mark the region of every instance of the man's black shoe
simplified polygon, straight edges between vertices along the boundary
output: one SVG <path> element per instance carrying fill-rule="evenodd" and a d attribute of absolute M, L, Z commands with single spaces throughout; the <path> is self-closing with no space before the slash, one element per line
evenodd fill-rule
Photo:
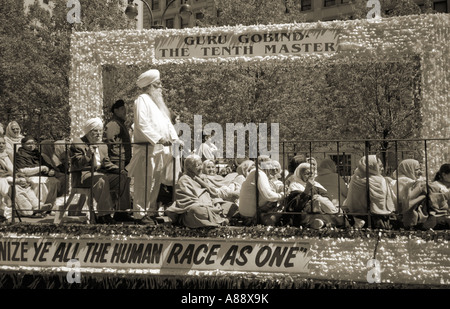
<path fill-rule="evenodd" d="M 97 222 L 99 224 L 116 224 L 115 220 L 110 216 L 112 215 L 103 215 L 105 216 L 101 216 L 97 217 L 96 223 Z"/>
<path fill-rule="evenodd" d="M 150 216 L 146 216 L 148 215 L 145 216 L 138 220 L 137 221 L 138 224 L 154 226 L 158 225 L 157 224 L 157 222 L 155 218 Z"/>
<path fill-rule="evenodd" d="M 116 212 L 114 215 L 113 219 L 118 222 L 135 222 L 136 220 L 136 219 L 132 217 L 129 213 L 125 212 Z"/>

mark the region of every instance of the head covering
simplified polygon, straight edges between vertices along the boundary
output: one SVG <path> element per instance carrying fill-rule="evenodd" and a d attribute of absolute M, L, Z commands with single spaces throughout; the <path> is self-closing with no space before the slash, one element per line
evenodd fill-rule
<path fill-rule="evenodd" d="M 300 183 L 304 185 L 305 183 L 301 176 L 302 176 L 305 171 L 309 169 L 311 170 L 311 165 L 312 164 L 304 162 L 306 163 L 301 163 L 296 169 L 294 173 L 295 179 L 295 181 Z"/>
<path fill-rule="evenodd" d="M 238 166 L 239 166 L 244 162 L 250 159 L 248 158 L 235 158 L 235 165 Z"/>
<path fill-rule="evenodd" d="M 380 175 L 381 173 L 381 169 L 382 165 L 381 160 L 378 159 L 376 155 L 368 155 L 368 169 L 369 175 Z M 357 171 L 359 174 L 359 176 L 364 178 L 366 174 L 366 156 L 363 156 L 359 161 L 357 167 Z"/>
<path fill-rule="evenodd" d="M 336 173 L 336 166 L 335 162 L 331 159 L 329 158 L 325 158 L 325 159 L 321 161 L 318 167 L 318 174 L 330 173 Z"/>
<path fill-rule="evenodd" d="M 272 166 L 274 170 L 276 170 L 277 173 L 281 173 L 281 164 L 276 160 L 272 160 Z"/>
<path fill-rule="evenodd" d="M 239 165 L 237 169 L 237 173 L 240 175 L 242 175 L 245 177 L 247 177 L 249 173 L 255 166 L 255 162 L 251 160 L 246 160 Z"/>
<path fill-rule="evenodd" d="M 25 136 L 23 139 L 22 137 L 21 143 L 23 144 L 30 140 L 34 140 L 35 142 L 35 138 L 33 136 L 29 135 Z"/>
<path fill-rule="evenodd" d="M 19 126 L 19 130 L 20 128 L 19 123 L 15 121 L 11 121 L 7 126 L 5 134 L 5 137 L 10 138 L 8 139 L 15 143 L 20 143 L 22 138 L 24 137 L 21 133 L 21 129 L 18 134 L 15 134 L 12 129 L 12 126 L 15 125 Z"/>
<path fill-rule="evenodd" d="M 411 179 L 416 180 L 416 172 L 415 172 L 417 168 L 420 168 L 420 164 L 417 160 L 413 159 L 406 159 L 401 161 L 397 168 L 398 178 L 402 177 L 406 177 Z"/>
<path fill-rule="evenodd" d="M 136 83 L 139 88 L 143 88 L 147 86 L 160 79 L 160 73 L 158 70 L 154 69 L 151 69 L 141 74 L 138 78 L 136 82 Z"/>
<path fill-rule="evenodd" d="M 125 105 L 125 102 L 121 99 L 119 100 L 118 100 L 113 104 L 111 108 L 111 112 L 114 113 L 114 110 L 121 107 Z"/>
<path fill-rule="evenodd" d="M 97 117 L 96 118 L 92 118 L 86 121 L 85 126 L 84 124 L 83 130 L 84 134 L 88 134 L 91 130 L 97 127 L 99 127 L 103 128 L 103 123 L 101 119 Z"/>
<path fill-rule="evenodd" d="M 184 164 L 184 168 L 186 173 L 190 172 L 192 173 L 196 173 L 196 164 L 199 160 L 201 163 L 201 157 L 197 155 L 193 154 L 195 155 L 190 155 L 186 157 Z"/>

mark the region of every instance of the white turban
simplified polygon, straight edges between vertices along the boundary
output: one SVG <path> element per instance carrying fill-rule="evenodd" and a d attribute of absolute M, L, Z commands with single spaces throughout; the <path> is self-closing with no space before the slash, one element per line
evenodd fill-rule
<path fill-rule="evenodd" d="M 84 133 L 85 134 L 89 133 L 92 130 L 97 127 L 103 128 L 103 123 L 101 119 L 97 117 L 96 118 L 92 118 L 86 121 L 86 122 L 83 129 Z"/>
<path fill-rule="evenodd" d="M 151 69 L 141 74 L 138 78 L 136 82 L 136 83 L 139 88 L 143 88 L 149 85 L 155 81 L 160 79 L 160 73 L 159 71 L 155 69 Z"/>

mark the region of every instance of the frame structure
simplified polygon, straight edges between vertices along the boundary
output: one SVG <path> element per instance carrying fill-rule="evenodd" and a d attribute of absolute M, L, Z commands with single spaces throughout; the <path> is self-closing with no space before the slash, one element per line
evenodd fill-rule
<path fill-rule="evenodd" d="M 380 19 L 269 25 L 155 30 L 122 30 L 103 32 L 76 32 L 72 35 L 71 56 L 70 93 L 69 97 L 72 137 L 81 135 L 84 120 L 94 117 L 103 117 L 103 97 L 102 66 L 107 65 L 146 65 L 154 67 L 167 63 L 189 64 L 207 61 L 221 63 L 229 61 L 267 61 L 287 57 L 301 61 L 318 60 L 333 60 L 345 63 L 356 61 L 400 61 L 418 56 L 420 60 L 421 78 L 421 110 L 422 124 L 421 139 L 450 138 L 450 14 L 429 14 Z M 431 141 L 427 145 L 427 158 L 429 168 L 435 170 L 440 164 L 450 161 L 450 144 Z M 307 41 L 308 33 L 311 37 L 312 41 Z M 300 45 L 306 42 L 311 45 Z"/>

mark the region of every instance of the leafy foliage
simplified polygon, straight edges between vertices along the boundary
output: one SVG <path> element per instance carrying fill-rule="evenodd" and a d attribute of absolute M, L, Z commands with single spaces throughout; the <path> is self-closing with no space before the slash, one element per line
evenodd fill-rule
<path fill-rule="evenodd" d="M 0 122 L 6 125 L 9 121 L 17 120 L 22 127 L 23 132 L 32 134 L 38 137 L 45 134 L 47 138 L 58 138 L 69 135 L 70 131 L 69 104 L 70 38 L 72 31 L 92 31 L 122 29 L 128 29 L 135 26 L 123 15 L 122 0 L 106 0 L 96 1 L 80 0 L 81 6 L 81 23 L 69 23 L 67 17 L 70 10 L 65 0 L 52 0 L 53 7 L 52 14 L 36 1 L 25 11 L 23 1 L 5 0 L 0 9 L 0 49 L 2 56 L 0 60 L 0 99 L 2 103 L 0 117 Z"/>
<path fill-rule="evenodd" d="M 197 21 L 199 27 L 215 26 L 240 25 L 274 24 L 300 22 L 304 22 L 305 18 L 300 9 L 300 1 L 288 0 L 236 0 L 232 1 L 226 0 L 215 0 L 214 5 L 215 11 L 205 10 L 203 19 Z"/>
<path fill-rule="evenodd" d="M 182 121 L 190 125 L 193 133 L 194 115 L 201 115 L 203 126 L 212 122 L 221 124 L 225 136 L 226 124 L 280 123 L 280 141 L 356 139 L 403 139 L 417 137 L 420 131 L 420 81 L 419 61 L 415 58 L 402 62 L 388 62 L 340 63 L 330 60 L 304 64 L 291 60 L 284 60 L 256 63 L 244 63 L 238 62 L 221 65 L 207 63 L 183 65 L 168 64 L 157 67 L 161 72 L 165 100 L 169 108 L 182 114 Z M 122 97 L 129 106 L 128 122 L 132 121 L 132 109 L 133 101 L 140 93 L 134 84 L 137 76 L 149 68 L 133 66 L 121 67 L 107 66 L 103 69 L 105 112 L 114 101 Z M 386 150 L 390 144 L 383 144 L 381 148 Z"/>

